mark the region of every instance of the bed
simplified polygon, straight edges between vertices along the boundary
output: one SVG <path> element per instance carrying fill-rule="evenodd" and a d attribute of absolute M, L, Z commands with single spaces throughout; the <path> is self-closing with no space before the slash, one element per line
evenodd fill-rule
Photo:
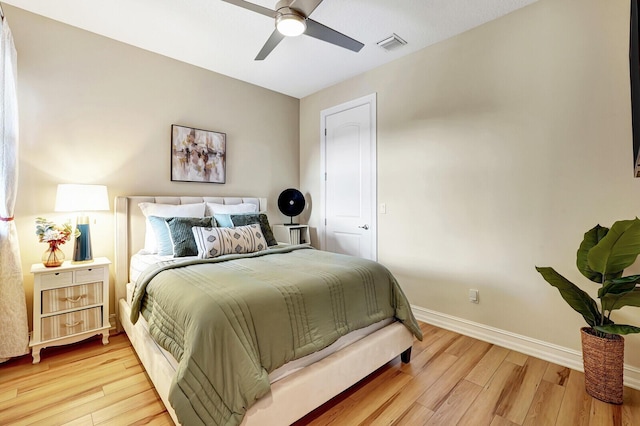
<path fill-rule="evenodd" d="M 249 407 L 242 420 L 242 425 L 286 425 L 294 422 L 359 381 L 389 361 L 400 356 L 403 362 L 409 362 L 414 335 L 406 326 L 397 321 L 385 319 L 347 334 L 325 349 L 288 363 L 269 374 L 270 390 Z M 186 205 L 204 202 L 232 206 L 243 204 L 255 204 L 257 211 L 266 212 L 266 199 L 251 197 L 130 197 L 116 197 L 115 204 L 116 246 L 115 261 L 116 314 L 118 330 L 126 332 L 137 354 L 174 422 L 180 424 L 178 415 L 169 400 L 170 389 L 180 366 L 175 356 L 159 345 L 149 332 L 149 325 L 144 319 L 132 322 L 132 301 L 135 297 L 131 278 L 138 279 L 144 268 L 134 256 L 148 243 L 145 239 L 147 220 L 139 207 L 140 203 L 164 205 Z M 298 256 L 311 256 L 309 247 L 278 247 L 270 249 L 280 255 L 290 252 Z M 277 257 L 269 252 L 261 258 Z M 132 270 L 132 258 L 138 263 Z"/>

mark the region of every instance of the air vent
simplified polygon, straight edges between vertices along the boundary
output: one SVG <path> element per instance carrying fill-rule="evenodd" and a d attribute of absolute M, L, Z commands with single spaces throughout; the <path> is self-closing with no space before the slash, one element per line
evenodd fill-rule
<path fill-rule="evenodd" d="M 394 32 L 392 35 L 378 42 L 377 41 L 377 45 L 384 49 L 388 51 L 394 50 L 407 44 L 408 43 L 396 34 Z"/>

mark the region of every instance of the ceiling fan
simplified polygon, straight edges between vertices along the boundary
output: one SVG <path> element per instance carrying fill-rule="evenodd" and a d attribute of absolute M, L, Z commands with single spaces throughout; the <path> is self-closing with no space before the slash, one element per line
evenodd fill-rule
<path fill-rule="evenodd" d="M 302 34 L 357 52 L 361 50 L 364 44 L 317 22 L 308 17 L 323 0 L 280 0 L 276 5 L 276 9 L 272 10 L 244 0 L 222 0 L 226 2 L 275 19 L 276 28 L 258 54 L 254 60 L 264 60 L 277 45 L 287 36 L 297 36 Z"/>

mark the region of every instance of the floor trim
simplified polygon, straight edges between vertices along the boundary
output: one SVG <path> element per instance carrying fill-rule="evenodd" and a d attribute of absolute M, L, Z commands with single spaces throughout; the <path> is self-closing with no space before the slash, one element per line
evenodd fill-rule
<path fill-rule="evenodd" d="M 485 325 L 413 305 L 412 310 L 416 318 L 421 321 L 468 336 L 513 350 L 583 372 L 582 356 L 581 352 L 554 344 Z M 640 369 L 625 365 L 624 370 L 624 384 L 631 388 L 640 390 Z"/>

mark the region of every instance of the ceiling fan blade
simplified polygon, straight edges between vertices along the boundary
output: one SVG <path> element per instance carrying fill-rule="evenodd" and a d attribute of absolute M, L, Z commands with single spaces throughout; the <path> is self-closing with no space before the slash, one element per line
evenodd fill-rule
<path fill-rule="evenodd" d="M 276 13 L 275 11 L 244 0 L 221 0 L 223 1 L 249 10 L 275 19 Z"/>
<path fill-rule="evenodd" d="M 290 7 L 302 12 L 308 18 L 311 14 L 323 0 L 293 0 L 289 7 Z"/>
<path fill-rule="evenodd" d="M 266 42 L 261 50 L 256 57 L 255 60 L 264 60 L 270 53 L 285 37 L 285 36 L 281 34 L 278 30 L 274 30 L 274 31 Z"/>
<path fill-rule="evenodd" d="M 304 34 L 329 43 L 348 49 L 355 52 L 359 52 L 362 48 L 364 44 L 332 29 L 321 24 L 311 19 L 306 19 L 307 28 Z"/>

